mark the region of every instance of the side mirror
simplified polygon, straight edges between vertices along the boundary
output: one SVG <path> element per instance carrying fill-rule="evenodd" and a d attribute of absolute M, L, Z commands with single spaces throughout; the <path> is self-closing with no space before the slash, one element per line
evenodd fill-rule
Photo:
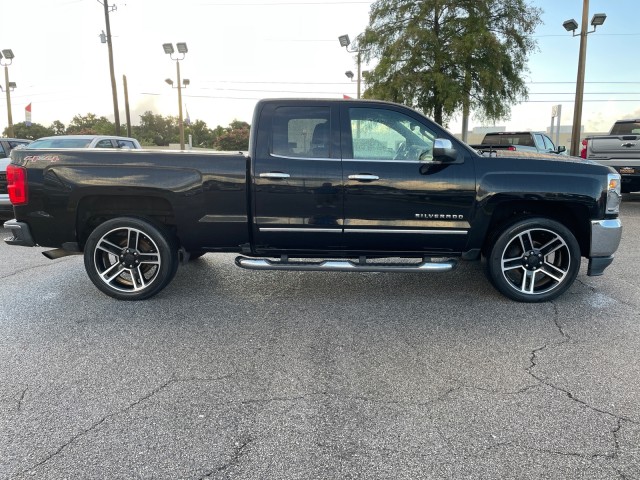
<path fill-rule="evenodd" d="M 562 153 L 566 151 L 566 146 L 558 146 L 557 149 L 557 153 Z"/>
<path fill-rule="evenodd" d="M 434 160 L 445 162 L 455 161 L 457 158 L 457 150 L 453 146 L 452 142 L 447 139 L 436 138 L 434 144 L 433 152 L 433 156 Z"/>

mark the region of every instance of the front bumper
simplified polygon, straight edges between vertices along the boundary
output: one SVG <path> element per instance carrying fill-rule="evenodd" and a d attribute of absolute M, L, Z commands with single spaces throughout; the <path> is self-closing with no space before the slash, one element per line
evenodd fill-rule
<path fill-rule="evenodd" d="M 4 224 L 4 228 L 8 229 L 12 232 L 12 237 L 8 237 L 4 239 L 5 243 L 16 246 L 26 246 L 30 247 L 37 246 L 31 234 L 29 227 L 26 223 L 13 219 L 5 222 Z"/>
<path fill-rule="evenodd" d="M 602 275 L 605 269 L 612 263 L 615 252 L 620 244 L 622 231 L 622 226 L 619 219 L 610 219 L 608 220 L 599 220 L 591 222 L 591 241 L 589 257 L 589 264 L 587 274 L 590 276 L 595 276 Z"/>

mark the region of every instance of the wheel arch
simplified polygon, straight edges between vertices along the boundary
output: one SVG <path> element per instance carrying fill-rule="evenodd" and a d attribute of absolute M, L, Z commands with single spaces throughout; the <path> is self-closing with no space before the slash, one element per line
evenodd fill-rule
<path fill-rule="evenodd" d="M 175 235 L 176 231 L 176 222 L 175 215 L 172 205 L 167 199 L 157 196 L 134 196 L 94 195 L 82 198 L 78 204 L 77 211 L 77 235 L 79 246 L 83 250 L 88 237 L 96 227 L 108 220 L 119 217 L 129 217 L 143 219 L 168 230 Z"/>
<path fill-rule="evenodd" d="M 510 201 L 501 203 L 493 210 L 482 246 L 482 254 L 486 255 L 495 239 L 507 226 L 522 219 L 530 217 L 542 217 L 557 221 L 569 229 L 578 242 L 582 256 L 587 256 L 590 246 L 590 236 L 589 211 L 587 207 L 583 205 L 569 204 L 561 202 L 537 201 Z"/>

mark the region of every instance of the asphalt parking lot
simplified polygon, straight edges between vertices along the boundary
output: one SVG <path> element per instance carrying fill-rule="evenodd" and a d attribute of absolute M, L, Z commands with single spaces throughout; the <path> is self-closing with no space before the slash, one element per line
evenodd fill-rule
<path fill-rule="evenodd" d="M 626 195 L 622 207 L 623 241 L 613 264 L 602 277 L 587 277 L 584 261 L 578 280 L 568 293 L 552 303 L 534 305 L 514 303 L 499 295 L 487 282 L 479 264 L 464 264 L 447 275 L 253 272 L 235 268 L 232 255 L 208 255 L 180 269 L 173 283 L 157 296 L 145 302 L 118 302 L 102 294 L 87 279 L 80 256 L 49 261 L 33 249 L 0 246 L 0 478 L 152 478 L 156 479 L 375 478 L 404 479 L 433 478 L 583 478 L 587 479 L 640 478 L 640 319 L 640 194 Z"/>

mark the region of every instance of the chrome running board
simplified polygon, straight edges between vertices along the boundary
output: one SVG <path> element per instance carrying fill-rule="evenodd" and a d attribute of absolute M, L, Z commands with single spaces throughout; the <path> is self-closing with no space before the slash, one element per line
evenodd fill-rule
<path fill-rule="evenodd" d="M 354 272 L 391 272 L 395 273 L 402 272 L 443 272 L 452 270 L 457 264 L 456 260 L 450 259 L 440 262 L 433 262 L 429 259 L 425 259 L 420 263 L 407 264 L 397 263 L 367 263 L 363 256 L 360 261 L 342 260 L 302 261 L 289 261 L 286 256 L 279 260 L 272 260 L 260 258 L 251 258 L 239 256 L 235 260 L 236 265 L 242 268 L 254 270 L 286 270 L 309 271 L 331 271 Z"/>

